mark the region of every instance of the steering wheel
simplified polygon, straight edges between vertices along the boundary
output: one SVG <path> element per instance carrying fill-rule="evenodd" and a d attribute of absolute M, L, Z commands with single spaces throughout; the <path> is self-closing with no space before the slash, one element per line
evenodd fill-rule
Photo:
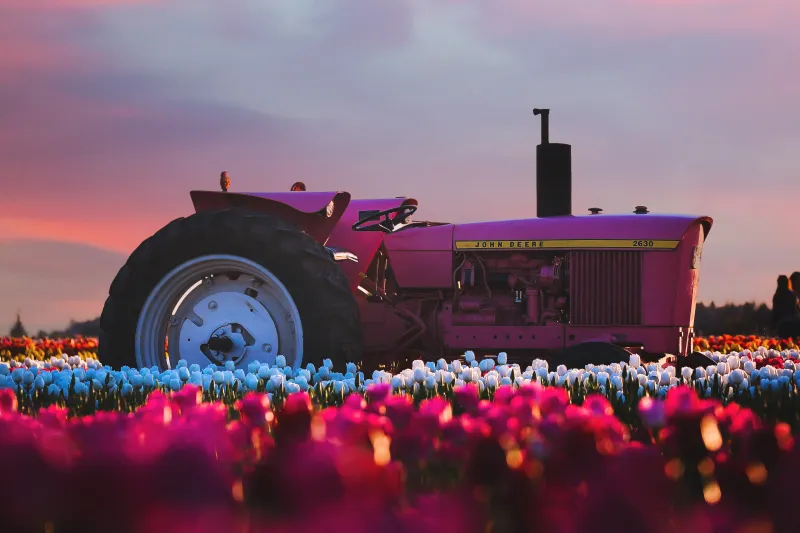
<path fill-rule="evenodd" d="M 417 211 L 418 206 L 409 204 L 396 207 L 378 212 L 357 221 L 352 227 L 352 231 L 383 231 L 387 233 L 391 233 L 397 225 L 401 224 L 411 215 Z M 384 216 L 384 220 L 371 225 L 363 226 L 367 222 L 379 219 Z M 389 214 L 400 213 L 393 219 L 389 218 Z"/>

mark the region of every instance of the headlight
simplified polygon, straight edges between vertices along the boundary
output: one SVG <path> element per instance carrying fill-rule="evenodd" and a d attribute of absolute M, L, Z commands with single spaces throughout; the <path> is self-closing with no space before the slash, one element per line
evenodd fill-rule
<path fill-rule="evenodd" d="M 326 215 L 326 217 L 330 218 L 333 215 L 334 211 L 334 201 L 332 200 L 327 206 L 325 211 Z"/>

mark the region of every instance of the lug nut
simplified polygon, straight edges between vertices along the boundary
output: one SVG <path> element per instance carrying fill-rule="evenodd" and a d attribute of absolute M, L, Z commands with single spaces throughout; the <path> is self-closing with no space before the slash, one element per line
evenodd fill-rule
<path fill-rule="evenodd" d="M 262 347 L 263 351 L 269 353 L 272 351 L 272 348 L 270 344 L 264 344 Z"/>
<path fill-rule="evenodd" d="M 209 286 L 213 284 L 213 282 L 212 278 L 208 277 L 205 277 L 203 281 L 204 285 Z"/>
<path fill-rule="evenodd" d="M 261 284 L 260 280 L 254 279 L 251 284 L 253 288 L 258 288 Z"/>
<path fill-rule="evenodd" d="M 172 316 L 169 321 L 171 325 L 175 326 L 179 324 L 180 321 L 178 317 L 176 316 Z"/>
<path fill-rule="evenodd" d="M 217 302 L 213 301 L 210 301 L 208 305 L 209 310 L 213 310 L 217 309 Z"/>

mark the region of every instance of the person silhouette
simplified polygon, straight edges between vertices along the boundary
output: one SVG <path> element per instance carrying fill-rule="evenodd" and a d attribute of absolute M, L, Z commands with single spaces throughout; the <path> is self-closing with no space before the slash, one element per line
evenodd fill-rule
<path fill-rule="evenodd" d="M 800 271 L 795 271 L 789 276 L 789 280 L 791 288 L 798 299 L 800 299 Z"/>
<path fill-rule="evenodd" d="M 230 179 L 227 171 L 223 171 L 220 175 L 220 185 L 221 189 L 223 192 L 227 192 L 230 185 Z"/>
<path fill-rule="evenodd" d="M 306 191 L 306 187 L 304 183 L 302 182 L 295 182 L 292 186 L 290 190 L 290 191 L 294 192 L 301 191 Z"/>
<path fill-rule="evenodd" d="M 790 287 L 790 278 L 785 275 L 780 275 L 777 279 L 777 287 L 773 299 L 771 327 L 773 331 L 778 337 L 785 338 L 800 336 L 800 310 L 797 297 Z"/>

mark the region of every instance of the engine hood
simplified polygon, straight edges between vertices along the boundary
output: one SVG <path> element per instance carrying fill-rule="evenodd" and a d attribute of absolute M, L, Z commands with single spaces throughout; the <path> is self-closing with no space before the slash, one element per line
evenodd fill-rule
<path fill-rule="evenodd" d="M 455 250 L 482 249 L 495 249 L 506 250 L 522 248 L 607 248 L 622 249 L 631 248 L 674 249 L 688 229 L 696 224 L 702 224 L 706 237 L 714 221 L 710 217 L 686 215 L 627 214 L 623 215 L 595 215 L 540 218 L 460 224 L 455 226 L 453 237 Z"/>

